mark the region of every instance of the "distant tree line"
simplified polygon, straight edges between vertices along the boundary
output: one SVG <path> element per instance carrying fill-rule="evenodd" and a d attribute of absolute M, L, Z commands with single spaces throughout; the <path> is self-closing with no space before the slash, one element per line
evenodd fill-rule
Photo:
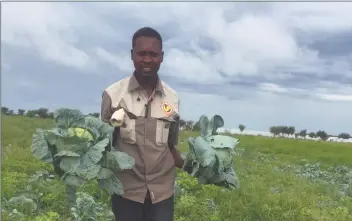
<path fill-rule="evenodd" d="M 319 138 L 325 141 L 329 136 L 324 130 L 320 130 L 316 132 L 309 132 L 308 134 L 306 128 L 296 133 L 296 130 L 294 126 L 272 126 L 268 129 L 274 136 L 291 135 L 295 135 L 295 137 L 300 137 L 304 138 L 308 135 L 311 138 Z M 1 113 L 5 115 L 15 115 L 31 117 L 50 118 L 54 118 L 54 113 L 50 112 L 48 108 L 41 108 L 27 111 L 23 109 L 18 109 L 15 114 L 15 111 L 6 107 L 1 107 Z M 191 120 L 187 120 L 181 119 L 180 122 L 180 129 L 187 130 L 198 131 L 200 130 L 199 121 L 195 123 Z M 346 139 L 350 139 L 351 135 L 347 133 L 340 133 L 337 138 Z M 244 124 L 239 124 L 238 128 L 242 133 L 246 128 Z M 89 113 L 89 115 L 99 118 L 101 114 L 97 113 Z"/>
<path fill-rule="evenodd" d="M 200 129 L 200 123 L 198 120 L 195 124 L 193 121 L 189 121 L 181 120 L 182 122 L 182 126 L 180 123 L 180 127 L 184 126 L 188 129 L 194 131 L 199 131 Z M 245 129 L 246 128 L 245 125 L 241 124 L 240 123 L 238 127 L 241 132 L 242 133 Z M 227 133 L 230 131 L 226 131 Z"/>
<path fill-rule="evenodd" d="M 180 120 L 180 125 L 179 125 L 181 129 L 188 130 L 193 130 L 194 128 L 194 121 L 190 120 L 188 121 L 181 119 Z"/>
<path fill-rule="evenodd" d="M 42 108 L 30 110 L 27 111 L 23 109 L 18 109 L 16 113 L 15 112 L 15 111 L 6 107 L 1 107 L 1 113 L 5 115 L 14 115 L 31 117 L 50 118 L 54 118 L 54 113 L 49 111 L 49 109 L 47 108 Z M 98 113 L 89 113 L 88 115 L 94 116 L 98 118 L 100 117 L 100 114 Z"/>
<path fill-rule="evenodd" d="M 294 132 L 296 131 L 295 127 L 291 126 L 272 126 L 269 128 L 270 134 L 271 132 L 274 136 L 285 135 L 295 135 L 295 137 L 300 137 L 304 138 L 308 135 L 311 138 L 319 138 L 323 140 L 327 140 L 331 135 L 328 135 L 324 130 L 320 130 L 316 132 L 310 132 L 308 133 L 306 129 L 304 129 L 296 133 Z M 352 137 L 347 133 L 340 133 L 338 136 L 338 138 L 344 139 L 348 139 Z"/>
<path fill-rule="evenodd" d="M 7 115 L 15 115 L 33 117 L 49 118 L 53 118 L 53 112 L 49 112 L 49 109 L 45 108 L 41 108 L 34 110 L 29 110 L 27 111 L 23 109 L 18 109 L 16 114 L 15 111 L 6 107 L 1 107 L 1 113 Z"/>
<path fill-rule="evenodd" d="M 307 134 L 310 138 L 319 138 L 322 140 L 326 140 L 333 135 L 328 135 L 324 130 L 320 130 L 316 132 L 310 132 L 308 133 L 306 129 L 301 130 L 298 132 L 296 132 L 296 128 L 293 126 L 271 126 L 268 131 L 274 135 L 274 137 L 279 136 L 287 135 L 288 136 L 293 136 L 293 135 L 297 138 L 299 137 L 306 138 Z M 198 131 L 200 130 L 199 125 L 199 121 L 194 124 L 193 125 L 193 121 L 188 121 L 187 128 L 192 128 L 190 129 L 194 131 Z M 344 139 L 348 139 L 352 138 L 349 133 L 340 133 L 337 138 Z M 245 125 L 241 124 L 240 123 L 238 127 L 241 133 L 246 129 Z M 186 125 L 186 121 L 183 120 L 183 125 Z M 228 132 L 230 131 L 225 131 Z"/>

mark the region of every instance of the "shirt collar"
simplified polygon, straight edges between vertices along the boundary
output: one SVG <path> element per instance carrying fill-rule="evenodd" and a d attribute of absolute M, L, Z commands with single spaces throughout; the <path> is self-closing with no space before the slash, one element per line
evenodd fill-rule
<path fill-rule="evenodd" d="M 142 89 L 142 88 L 138 82 L 134 74 L 133 74 L 130 79 L 128 89 L 130 92 L 134 91 L 138 89 Z M 164 92 L 162 84 L 160 79 L 158 76 L 157 84 L 154 91 L 159 92 L 164 95 Z"/>

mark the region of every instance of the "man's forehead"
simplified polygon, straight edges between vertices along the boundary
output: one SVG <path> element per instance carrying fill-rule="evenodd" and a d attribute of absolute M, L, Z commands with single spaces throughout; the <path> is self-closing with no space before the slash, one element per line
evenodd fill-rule
<path fill-rule="evenodd" d="M 141 38 L 137 38 L 135 43 L 135 47 L 141 50 L 151 51 L 156 50 L 160 50 L 160 42 L 159 40 L 155 38 L 145 37 L 139 37 Z"/>

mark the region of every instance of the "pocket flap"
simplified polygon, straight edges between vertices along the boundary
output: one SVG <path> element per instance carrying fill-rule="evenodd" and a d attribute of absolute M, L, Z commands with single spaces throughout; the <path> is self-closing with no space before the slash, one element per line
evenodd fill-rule
<path fill-rule="evenodd" d="M 176 122 L 176 120 L 170 117 L 162 117 L 160 118 L 156 118 L 159 120 L 166 122 L 173 123 L 171 122 Z"/>

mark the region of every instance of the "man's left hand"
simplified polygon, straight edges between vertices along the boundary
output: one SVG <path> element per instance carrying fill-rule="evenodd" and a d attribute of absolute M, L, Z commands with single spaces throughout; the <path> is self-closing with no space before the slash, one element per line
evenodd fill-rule
<path fill-rule="evenodd" d="M 176 167 L 181 169 L 182 168 L 184 164 L 184 160 L 182 158 L 180 152 L 175 148 L 173 148 L 170 150 L 173 156 L 175 163 L 175 165 Z"/>

